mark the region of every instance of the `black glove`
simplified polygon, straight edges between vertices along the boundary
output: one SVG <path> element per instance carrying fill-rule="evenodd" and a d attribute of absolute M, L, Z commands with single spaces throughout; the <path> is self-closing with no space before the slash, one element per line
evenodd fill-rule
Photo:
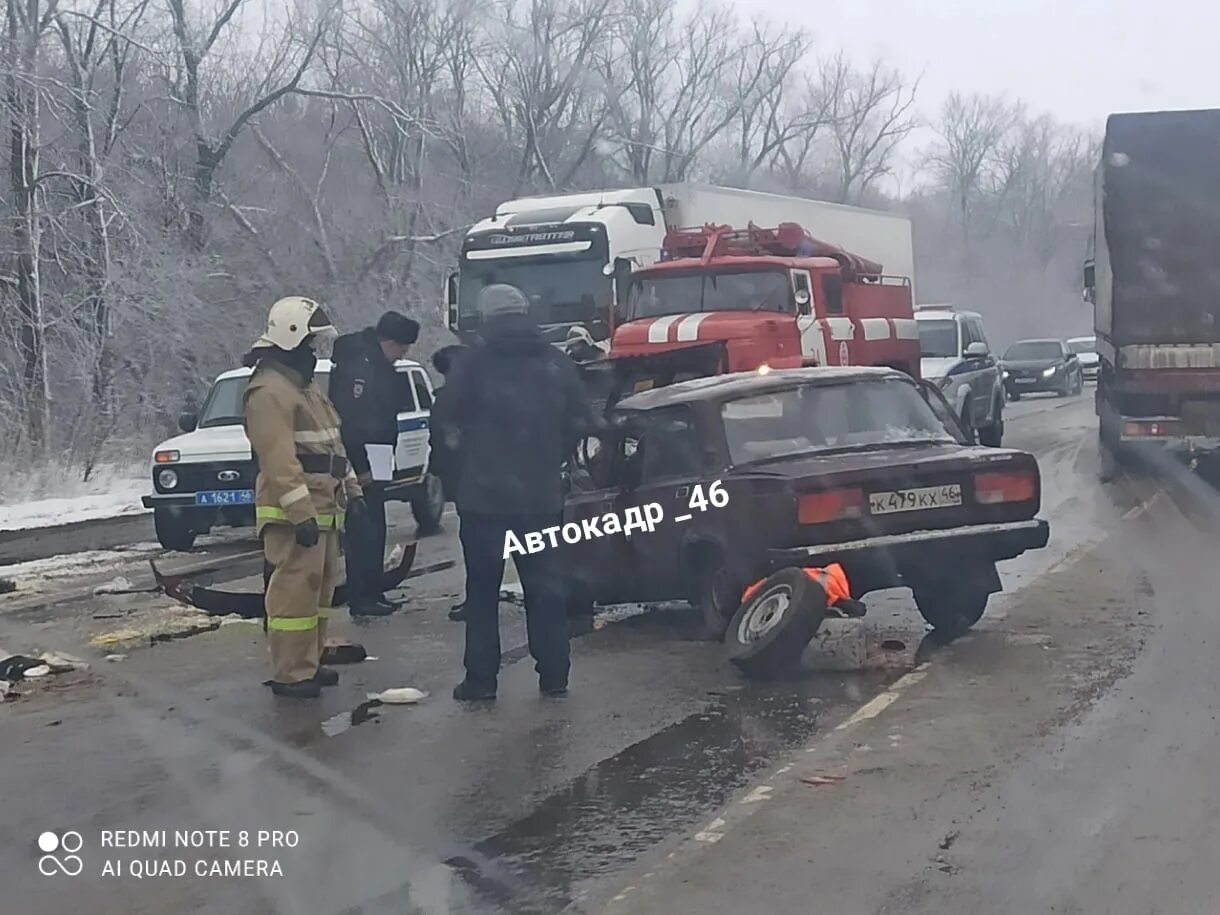
<path fill-rule="evenodd" d="M 296 544 L 307 548 L 315 546 L 319 541 L 320 534 L 318 525 L 316 519 L 311 518 L 294 526 Z"/>
<path fill-rule="evenodd" d="M 363 524 L 368 514 L 367 505 L 363 497 L 354 497 L 349 500 L 346 511 L 346 517 L 358 525 Z"/>

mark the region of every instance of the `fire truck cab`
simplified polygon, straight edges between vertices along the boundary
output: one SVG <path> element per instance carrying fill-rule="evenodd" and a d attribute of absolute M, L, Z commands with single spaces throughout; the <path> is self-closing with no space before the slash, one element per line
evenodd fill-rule
<path fill-rule="evenodd" d="M 615 317 L 610 353 L 621 395 L 692 378 L 731 372 L 817 365 L 891 366 L 919 378 L 920 351 L 909 277 L 885 276 L 882 265 L 815 238 L 796 223 L 783 223 L 774 229 L 751 225 L 742 230 L 720 225 L 672 231 L 666 235 L 661 261 L 633 272 L 627 295 Z"/>

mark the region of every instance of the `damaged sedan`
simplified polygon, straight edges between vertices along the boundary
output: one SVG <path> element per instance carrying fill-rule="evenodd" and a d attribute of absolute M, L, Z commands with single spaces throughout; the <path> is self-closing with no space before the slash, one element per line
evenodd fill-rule
<path fill-rule="evenodd" d="M 647 531 L 589 537 L 571 546 L 574 589 L 582 600 L 601 604 L 687 600 L 699 607 L 709 636 L 722 637 L 748 586 L 779 570 L 840 564 L 850 582 L 852 599 L 880 589 L 908 586 L 924 619 L 945 638 L 959 635 L 980 619 L 991 594 L 1002 589 L 995 563 L 1047 545 L 1049 525 L 1038 517 L 1042 483 L 1034 456 L 1021 451 L 972 446 L 937 389 L 892 369 L 848 367 L 743 373 L 691 380 L 629 396 L 614 407 L 607 431 L 583 442 L 574 463 L 564 521 L 580 523 L 634 511 L 659 521 Z"/>

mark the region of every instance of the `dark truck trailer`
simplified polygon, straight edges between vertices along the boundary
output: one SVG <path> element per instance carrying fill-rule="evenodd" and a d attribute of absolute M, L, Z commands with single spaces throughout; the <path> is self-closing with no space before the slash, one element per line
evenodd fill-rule
<path fill-rule="evenodd" d="M 1154 442 L 1188 453 L 1220 451 L 1220 109 L 1116 114 L 1109 116 L 1100 161 L 1095 171 L 1092 255 L 1085 267 L 1085 294 L 1094 304 L 1099 369 L 1096 402 L 1102 444 L 1117 456 L 1131 443 Z"/>

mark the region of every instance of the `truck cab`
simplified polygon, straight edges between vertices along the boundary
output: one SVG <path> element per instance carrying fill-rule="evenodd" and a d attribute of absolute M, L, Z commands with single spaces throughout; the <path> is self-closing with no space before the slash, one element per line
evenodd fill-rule
<path fill-rule="evenodd" d="M 883 266 L 813 237 L 796 223 L 782 223 L 776 228 L 712 226 L 669 232 L 659 262 L 635 271 L 613 332 L 610 353 L 623 394 L 691 378 L 723 373 L 820 365 L 885 365 L 919 378 L 920 356 L 909 278 L 884 275 Z"/>

